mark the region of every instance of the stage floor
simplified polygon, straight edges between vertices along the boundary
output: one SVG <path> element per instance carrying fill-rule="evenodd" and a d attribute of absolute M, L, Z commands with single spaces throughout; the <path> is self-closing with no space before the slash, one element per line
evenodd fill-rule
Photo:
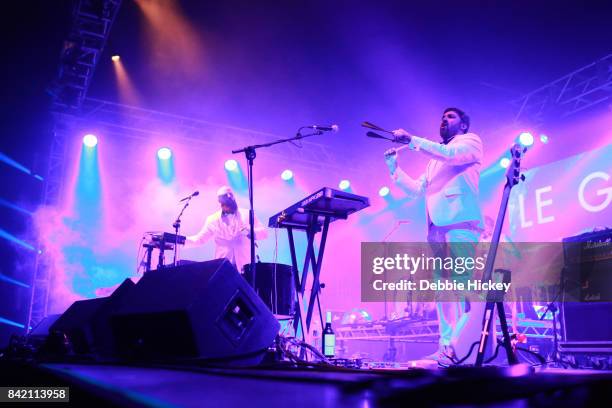
<path fill-rule="evenodd" d="M 391 370 L 386 371 L 306 369 L 287 368 L 219 369 L 198 367 L 140 366 L 53 363 L 41 364 L 38 368 L 100 400 L 119 406 L 194 407 L 210 406 L 231 407 L 366 407 L 404 405 L 407 400 L 419 406 L 449 406 L 482 404 L 507 407 L 542 406 L 591 406 L 609 399 L 609 390 L 612 383 L 612 372 L 564 369 L 543 369 L 535 371 L 525 365 L 502 369 L 493 367 L 475 368 Z"/>

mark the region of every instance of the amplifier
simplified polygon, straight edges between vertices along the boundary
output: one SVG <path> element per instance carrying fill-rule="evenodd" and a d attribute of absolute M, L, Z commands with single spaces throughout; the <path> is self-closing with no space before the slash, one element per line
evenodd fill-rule
<path fill-rule="evenodd" d="M 562 340 L 559 344 L 560 352 L 591 353 L 612 353 L 612 325 L 609 324 L 612 313 L 612 229 L 606 229 L 563 239 L 565 267 L 562 274 L 563 300 L 561 307 Z"/>

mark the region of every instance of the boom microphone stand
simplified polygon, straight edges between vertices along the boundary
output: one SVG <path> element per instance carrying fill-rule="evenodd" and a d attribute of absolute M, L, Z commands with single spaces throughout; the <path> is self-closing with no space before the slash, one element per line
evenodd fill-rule
<path fill-rule="evenodd" d="M 249 200 L 249 204 L 250 246 L 250 269 L 252 272 L 252 286 L 255 287 L 256 277 L 255 237 L 254 228 L 254 222 L 255 218 L 253 196 L 253 186 L 254 182 L 253 175 L 253 168 L 254 160 L 256 157 L 256 150 L 260 148 L 269 147 L 274 145 L 302 139 L 307 137 L 316 136 L 323 134 L 323 130 L 317 130 L 316 126 L 306 126 L 298 129 L 296 136 L 290 138 L 280 139 L 269 143 L 247 146 L 236 150 L 232 150 L 232 154 L 244 153 L 248 164 L 248 178 Z M 301 131 L 306 128 L 313 128 L 316 130 L 312 133 L 303 135 Z"/>
<path fill-rule="evenodd" d="M 189 205 L 191 199 L 200 193 L 196 191 L 196 192 L 190 195 L 181 201 L 185 201 L 185 204 L 176 219 L 172 226 L 175 230 L 174 249 L 173 266 L 176 267 L 178 259 L 178 241 L 179 233 L 181 222 L 181 218 L 184 212 Z"/>
<path fill-rule="evenodd" d="M 395 346 L 395 341 L 394 337 L 395 333 L 395 328 L 389 334 L 389 346 L 386 354 L 384 360 L 389 361 L 395 361 L 397 353 L 397 350 Z M 387 244 L 389 239 L 399 228 L 402 224 L 406 224 L 411 222 L 408 220 L 397 220 L 395 224 L 391 230 L 387 234 L 383 239 L 382 242 L 385 243 L 385 259 L 388 255 Z M 384 321 L 389 329 L 388 304 L 387 293 L 386 289 L 383 293 L 384 297 Z M 387 280 L 387 272 L 386 267 L 384 271 L 384 275 L 385 283 Z M 410 294 L 410 300 L 412 295 Z M 412 302 L 410 302 L 410 306 Z"/>

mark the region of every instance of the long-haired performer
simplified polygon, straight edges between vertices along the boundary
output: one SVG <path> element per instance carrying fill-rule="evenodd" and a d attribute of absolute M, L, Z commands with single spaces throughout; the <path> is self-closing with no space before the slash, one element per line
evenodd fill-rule
<path fill-rule="evenodd" d="M 215 245 L 215 258 L 226 258 L 236 266 L 240 272 L 244 265 L 250 263 L 249 229 L 249 215 L 248 210 L 238 207 L 233 191 L 228 186 L 223 186 L 218 190 L 217 195 L 218 201 L 220 205 L 220 209 L 207 217 L 205 223 L 197 234 L 186 237 L 192 246 L 206 243 L 209 239 L 214 239 Z M 255 223 L 255 239 L 265 239 L 267 236 L 267 230 L 256 218 Z"/>

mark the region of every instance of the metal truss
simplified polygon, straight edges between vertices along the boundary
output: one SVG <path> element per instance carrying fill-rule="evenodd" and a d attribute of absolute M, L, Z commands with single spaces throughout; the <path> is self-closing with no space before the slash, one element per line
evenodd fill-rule
<path fill-rule="evenodd" d="M 58 111 L 78 111 L 87 93 L 95 69 L 108 38 L 112 26 L 121 4 L 121 0 L 78 0 L 74 4 L 71 30 L 63 45 L 60 58 L 60 64 L 57 78 L 49 88 L 49 90 L 53 97 L 53 110 Z"/>
<path fill-rule="evenodd" d="M 213 147 L 229 151 L 249 145 L 254 145 L 288 137 L 222 124 L 215 123 L 179 115 L 167 113 L 90 98 L 87 98 L 83 103 L 81 115 L 73 119 L 88 126 L 100 126 L 108 134 L 118 137 L 143 140 L 148 140 L 153 135 L 171 135 L 175 139 L 187 143 L 195 148 L 202 147 L 209 149 Z M 327 172 L 331 169 L 343 170 L 352 174 L 361 174 L 364 169 L 338 157 L 337 153 L 328 145 L 302 140 L 298 146 L 288 143 L 276 145 L 272 148 L 257 150 L 258 157 L 265 157 L 271 161 L 278 160 L 289 161 L 295 166 L 318 172 Z"/>
<path fill-rule="evenodd" d="M 520 122 L 524 120 L 529 120 L 542 123 L 552 116 L 559 117 L 566 117 L 596 106 L 607 101 L 612 102 L 612 53 L 607 56 L 531 92 L 512 102 L 518 109 L 514 122 Z"/>
<path fill-rule="evenodd" d="M 52 140 L 47 165 L 47 173 L 45 179 L 42 201 L 43 206 L 54 206 L 60 203 L 64 191 L 67 149 L 67 142 L 69 130 L 56 113 L 55 124 L 52 133 Z M 34 267 L 34 273 L 31 286 L 32 287 L 28 318 L 27 332 L 37 325 L 48 313 L 49 294 L 51 283 L 49 259 L 44 251 L 45 249 L 39 241 L 37 247 L 43 251 L 37 254 Z"/>
<path fill-rule="evenodd" d="M 518 333 L 526 335 L 528 338 L 537 339 L 553 339 L 553 328 L 552 321 L 548 320 L 519 319 L 517 326 Z M 498 336 L 502 336 L 501 328 L 498 323 L 496 330 Z M 557 336 L 560 337 L 560 331 L 558 327 L 557 332 Z M 511 317 L 507 316 L 508 321 L 511 321 Z"/>
<path fill-rule="evenodd" d="M 401 323 L 397 322 L 378 323 L 374 323 L 370 325 L 357 326 L 353 325 L 340 327 L 335 330 L 337 340 L 372 340 L 387 341 L 391 339 L 398 341 L 437 341 L 439 336 L 438 329 L 438 320 L 426 320 L 424 321 L 406 321 Z"/>
<path fill-rule="evenodd" d="M 398 341 L 430 341 L 437 340 L 439 336 L 438 324 L 438 320 L 398 321 L 400 320 L 383 323 L 374 323 L 366 325 L 350 325 L 339 327 L 335 330 L 337 339 L 346 341 L 353 340 L 370 340 L 387 341 L 391 339 Z M 518 324 L 518 332 L 525 335 L 530 339 L 553 339 L 553 330 L 551 321 L 545 321 L 526 319 L 519 319 Z M 501 337 L 501 328 L 497 324 L 497 334 Z M 508 317 L 509 322 L 512 319 Z"/>
<path fill-rule="evenodd" d="M 48 160 L 42 204 L 46 206 L 56 205 L 60 202 L 64 188 L 66 155 L 70 121 L 62 112 L 78 113 L 85 98 L 95 69 L 105 45 L 121 4 L 121 0 L 76 0 L 74 4 L 71 30 L 62 48 L 57 78 L 47 89 L 53 96 L 52 109 L 55 113 L 52 141 Z M 51 282 L 50 281 L 48 259 L 44 252 L 36 256 L 26 331 L 30 330 L 47 315 Z"/>

